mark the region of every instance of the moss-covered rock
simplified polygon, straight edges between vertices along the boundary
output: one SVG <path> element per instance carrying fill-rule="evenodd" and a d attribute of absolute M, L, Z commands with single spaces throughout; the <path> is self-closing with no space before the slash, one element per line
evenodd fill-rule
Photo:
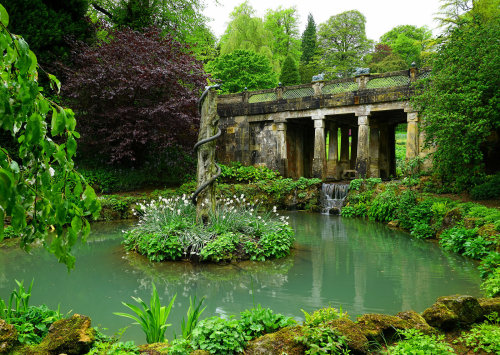
<path fill-rule="evenodd" d="M 481 319 L 483 315 L 483 310 L 480 305 L 477 299 L 474 297 L 466 295 L 455 295 L 453 296 L 447 296 L 439 297 L 437 301 L 438 302 L 442 303 L 457 315 L 459 323 L 467 325 L 471 324 Z"/>
<path fill-rule="evenodd" d="M 399 317 L 380 314 L 366 314 L 357 318 L 357 323 L 365 337 L 369 340 L 373 340 L 380 342 L 391 339 L 393 337 L 397 330 L 402 330 L 411 328 L 411 323 Z"/>
<path fill-rule="evenodd" d="M 478 299 L 478 301 L 480 305 L 483 310 L 483 315 L 488 315 L 492 313 L 493 312 L 497 312 L 500 316 L 500 297 L 496 297 L 494 298 L 482 298 Z"/>
<path fill-rule="evenodd" d="M 339 331 L 342 335 L 346 337 L 349 350 L 354 354 L 367 354 L 369 347 L 369 342 L 367 338 L 364 334 L 362 329 L 360 325 L 345 317 L 328 322 L 328 326 Z"/>
<path fill-rule="evenodd" d="M 422 315 L 426 322 L 431 326 L 445 330 L 450 330 L 455 328 L 458 324 L 458 316 L 445 305 L 441 303 L 436 303 L 424 311 Z"/>
<path fill-rule="evenodd" d="M 269 355 L 280 355 L 284 353 L 291 355 L 305 354 L 304 353 L 306 349 L 304 345 L 297 342 L 295 338 L 302 335 L 301 326 L 293 326 L 284 328 L 274 333 L 264 335 L 256 339 L 249 342 L 245 350 L 245 354 L 250 355 L 264 354 Z"/>
<path fill-rule="evenodd" d="M 0 354 L 4 354 L 9 353 L 10 349 L 11 349 L 18 343 L 17 336 L 17 331 L 13 325 L 9 324 L 2 319 L 0 319 Z"/>
<path fill-rule="evenodd" d="M 147 344 L 141 345 L 138 347 L 141 355 L 161 355 L 168 354 L 168 347 L 169 347 L 168 343 L 154 343 L 150 344 Z"/>
<path fill-rule="evenodd" d="M 48 354 L 60 354 L 75 355 L 87 353 L 95 339 L 95 331 L 91 326 L 91 321 L 89 317 L 77 314 L 74 314 L 71 318 L 63 319 L 57 321 L 52 324 L 47 335 L 39 345 L 33 348 L 33 354 L 41 355 Z"/>
<path fill-rule="evenodd" d="M 447 212 L 443 218 L 442 227 L 442 229 L 447 229 L 453 227 L 458 222 L 462 220 L 463 219 L 462 210 L 458 207 L 456 207 Z"/>
<path fill-rule="evenodd" d="M 208 351 L 204 350 L 196 350 L 192 352 L 191 351 L 190 355 L 210 355 L 210 353 Z"/>
<path fill-rule="evenodd" d="M 428 324 L 424 318 L 418 313 L 414 311 L 406 311 L 402 312 L 396 313 L 396 317 L 400 318 L 408 322 L 411 328 L 417 329 L 421 331 L 425 334 L 432 334 L 437 333 L 437 330 Z"/>

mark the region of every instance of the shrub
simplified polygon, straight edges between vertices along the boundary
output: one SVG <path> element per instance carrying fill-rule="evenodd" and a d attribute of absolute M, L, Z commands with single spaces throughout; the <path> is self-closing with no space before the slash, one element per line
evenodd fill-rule
<path fill-rule="evenodd" d="M 405 337 L 405 339 L 392 346 L 387 348 L 387 354 L 396 355 L 419 354 L 431 354 L 435 355 L 454 354 L 453 348 L 444 341 L 444 335 L 425 335 L 420 331 L 416 329 L 398 330 L 399 334 Z"/>
<path fill-rule="evenodd" d="M 338 331 L 327 326 L 320 326 L 316 327 L 303 327 L 302 331 L 303 335 L 295 338 L 295 340 L 303 344 L 309 349 L 305 351 L 305 354 L 345 354 L 349 353 L 347 347 L 347 339 Z"/>
<path fill-rule="evenodd" d="M 491 176 L 485 183 L 476 186 L 472 189 L 470 193 L 472 198 L 476 200 L 482 200 L 500 198 L 500 174 L 495 174 L 497 175 Z"/>
<path fill-rule="evenodd" d="M 348 318 L 347 312 L 342 312 L 342 308 L 338 309 L 330 307 L 322 308 L 315 311 L 311 314 L 307 313 L 306 311 L 302 310 L 305 316 L 304 326 L 313 327 L 330 322 L 330 321 L 342 318 Z"/>
<path fill-rule="evenodd" d="M 208 260 L 218 262 L 222 260 L 231 260 L 233 257 L 232 253 L 236 250 L 236 245 L 239 240 L 234 234 L 229 232 L 218 236 L 203 247 L 201 251 L 200 256 L 202 260 Z"/>
<path fill-rule="evenodd" d="M 491 251 L 483 258 L 478 268 L 480 272 L 480 276 L 484 279 L 490 275 L 498 268 L 500 268 L 500 253 L 495 251 Z"/>
<path fill-rule="evenodd" d="M 489 275 L 486 279 L 481 285 L 481 289 L 483 290 L 487 297 L 496 297 L 500 296 L 500 268 L 497 268 L 493 273 Z"/>
<path fill-rule="evenodd" d="M 434 231 L 429 224 L 417 222 L 418 223 L 415 223 L 411 229 L 411 235 L 419 239 L 426 239 L 434 237 Z"/>
<path fill-rule="evenodd" d="M 473 348 L 474 352 L 483 351 L 487 353 L 493 353 L 500 354 L 500 327 L 498 313 L 494 312 L 486 317 L 488 320 L 480 324 L 473 326 L 469 332 L 463 332 L 460 338 L 455 341 L 457 342 L 461 342 L 468 346 Z"/>
<path fill-rule="evenodd" d="M 239 321 L 232 319 L 227 320 L 216 317 L 210 317 L 199 322 L 193 331 L 191 344 L 195 350 L 196 349 L 206 350 L 212 354 L 232 354 L 242 352 L 246 344 L 247 338 L 241 328 Z"/>
<path fill-rule="evenodd" d="M 416 196 L 414 192 L 410 190 L 405 190 L 401 195 L 398 203 L 397 214 L 399 221 L 401 227 L 409 230 L 413 225 L 413 220 L 410 215 L 410 211 L 417 205 L 417 201 Z"/>
<path fill-rule="evenodd" d="M 464 244 L 465 249 L 462 255 L 470 257 L 474 259 L 480 259 L 489 253 L 489 248 L 494 242 L 487 240 L 482 236 L 477 236 L 474 238 L 468 238 Z"/>
<path fill-rule="evenodd" d="M 44 305 L 39 306 L 30 306 L 25 310 L 21 310 L 14 312 L 8 322 L 14 326 L 18 333 L 18 341 L 23 344 L 39 344 L 48 333 L 51 324 L 57 320 L 62 318 L 59 312 L 50 309 Z"/>
<path fill-rule="evenodd" d="M 354 190 L 359 191 L 361 187 L 363 184 L 363 179 L 354 179 L 353 181 L 352 179 L 349 185 L 349 190 Z"/>
<path fill-rule="evenodd" d="M 270 308 L 262 308 L 260 304 L 256 307 L 239 313 L 241 317 L 240 321 L 240 325 L 243 332 L 251 339 L 258 337 L 264 334 L 271 333 L 290 325 L 296 324 L 296 322 L 293 318 L 285 316 L 281 314 L 275 314 Z"/>
<path fill-rule="evenodd" d="M 470 239 L 474 239 L 477 235 L 477 229 L 467 229 L 463 227 L 454 227 L 444 231 L 440 236 L 440 245 L 446 250 L 461 254 L 465 252 L 466 248 L 465 243 Z"/>
<path fill-rule="evenodd" d="M 382 222 L 387 222 L 395 219 L 397 207 L 398 207 L 397 199 L 393 190 L 386 190 L 376 196 L 371 205 L 368 211 L 368 216 L 370 220 L 374 220 Z"/>
<path fill-rule="evenodd" d="M 273 180 L 281 177 L 279 172 L 273 170 L 266 167 L 243 166 L 238 162 L 231 162 L 229 166 L 221 164 L 221 175 L 219 179 L 231 182 L 235 181 L 242 182 L 256 182 L 262 180 Z"/>

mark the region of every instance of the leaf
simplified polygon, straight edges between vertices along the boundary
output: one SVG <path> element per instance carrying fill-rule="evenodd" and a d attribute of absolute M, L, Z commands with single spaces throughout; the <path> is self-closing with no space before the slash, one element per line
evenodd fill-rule
<path fill-rule="evenodd" d="M 77 145 L 76 141 L 72 135 L 71 134 L 68 138 L 66 145 L 67 152 L 70 158 L 76 153 Z"/>
<path fill-rule="evenodd" d="M 49 74 L 48 74 L 50 82 L 50 87 L 54 90 L 58 89 L 57 90 L 58 95 L 60 92 L 61 84 L 60 82 L 55 75 Z"/>
<path fill-rule="evenodd" d="M 6 10 L 2 4 L 0 4 L 0 21 L 3 25 L 3 26 L 7 27 L 9 23 L 9 16 Z"/>

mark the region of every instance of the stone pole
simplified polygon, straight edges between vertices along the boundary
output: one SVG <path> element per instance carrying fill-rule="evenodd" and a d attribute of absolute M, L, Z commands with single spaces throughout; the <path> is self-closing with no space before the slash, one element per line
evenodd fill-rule
<path fill-rule="evenodd" d="M 208 87 L 200 99 L 199 106 L 201 116 L 198 142 L 193 149 L 197 152 L 197 189 L 193 195 L 192 200 L 196 207 L 196 222 L 206 224 L 210 213 L 214 213 L 216 205 L 215 190 L 215 180 L 220 174 L 220 168 L 215 161 L 216 138 L 220 136 L 221 132 L 218 126 L 219 117 L 217 113 L 217 107 L 216 100 L 217 94 L 214 87 Z"/>

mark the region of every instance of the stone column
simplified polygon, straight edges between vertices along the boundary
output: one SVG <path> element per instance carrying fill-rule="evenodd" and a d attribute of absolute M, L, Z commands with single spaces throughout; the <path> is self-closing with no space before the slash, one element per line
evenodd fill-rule
<path fill-rule="evenodd" d="M 287 155 L 286 132 L 286 123 L 282 122 L 278 122 L 276 125 L 277 142 L 278 148 L 277 146 L 278 158 L 277 156 L 278 162 L 278 169 L 281 175 L 287 177 L 287 170 L 288 164 Z"/>
<path fill-rule="evenodd" d="M 334 179 L 338 179 L 337 173 L 338 157 L 338 127 L 335 123 L 330 123 L 328 131 L 329 133 L 328 159 L 327 164 L 327 178 Z"/>
<path fill-rule="evenodd" d="M 340 162 L 340 167 L 341 171 L 339 172 L 340 176 L 342 174 L 344 170 L 349 170 L 350 168 L 349 155 L 349 128 L 347 127 L 341 127 L 341 131 Z"/>
<path fill-rule="evenodd" d="M 369 147 L 370 153 L 370 160 L 369 177 L 380 177 L 379 157 L 380 153 L 379 154 L 380 146 L 380 132 L 379 128 L 372 125 L 370 128 L 370 143 Z"/>
<path fill-rule="evenodd" d="M 312 176 L 316 178 L 324 179 L 326 171 L 326 158 L 325 135 L 325 116 L 317 116 L 312 118 L 314 123 L 315 134 L 314 145 L 314 155 L 312 167 Z"/>
<path fill-rule="evenodd" d="M 407 112 L 407 131 L 406 154 L 406 159 L 409 160 L 414 158 L 419 155 L 419 139 L 418 116 L 418 112 Z"/>
<path fill-rule="evenodd" d="M 390 143 L 389 134 L 389 128 L 386 124 L 379 127 L 379 158 L 378 156 L 379 161 L 380 177 L 383 179 L 388 179 L 391 174 L 390 167 L 390 150 L 389 141 Z"/>
<path fill-rule="evenodd" d="M 350 169 L 353 170 L 355 169 L 357 153 L 358 135 L 358 131 L 357 127 L 352 127 L 350 128 L 351 132 L 351 146 L 350 165 Z"/>
<path fill-rule="evenodd" d="M 370 160 L 370 134 L 369 119 L 368 115 L 358 115 L 358 139 L 357 150 L 356 169 L 355 167 L 357 178 L 364 178 L 368 177 L 369 172 Z"/>

